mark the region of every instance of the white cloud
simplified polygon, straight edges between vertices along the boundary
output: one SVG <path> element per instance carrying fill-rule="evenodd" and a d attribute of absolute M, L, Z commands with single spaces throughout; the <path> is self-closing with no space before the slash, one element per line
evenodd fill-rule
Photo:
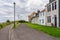
<path fill-rule="evenodd" d="M 13 12 L 14 14 L 13 6 L 14 8 L 13 2 L 17 3 L 16 4 L 16 19 L 18 19 L 17 15 L 20 15 L 20 19 L 22 19 L 27 20 L 27 16 L 33 11 L 36 11 L 38 9 L 44 8 L 44 6 L 47 2 L 49 0 L 0 0 L 0 21 L 3 21 L 6 20 L 4 21 L 8 20 L 6 19 L 13 20 L 14 17 Z M 2 15 L 2 19 L 1 17 Z"/>

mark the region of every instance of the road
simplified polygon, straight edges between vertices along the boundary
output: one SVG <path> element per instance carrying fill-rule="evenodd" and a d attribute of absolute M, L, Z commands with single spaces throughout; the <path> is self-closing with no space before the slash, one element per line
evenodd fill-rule
<path fill-rule="evenodd" d="M 60 40 L 60 39 L 56 38 L 53 37 L 40 31 L 40 32 L 30 28 L 26 25 L 24 24 L 20 24 L 19 27 L 18 27 L 14 29 L 13 29 L 11 37 L 11 40 Z"/>
<path fill-rule="evenodd" d="M 13 25 L 10 25 L 0 30 L 0 40 L 9 40 L 9 31 L 12 26 Z"/>

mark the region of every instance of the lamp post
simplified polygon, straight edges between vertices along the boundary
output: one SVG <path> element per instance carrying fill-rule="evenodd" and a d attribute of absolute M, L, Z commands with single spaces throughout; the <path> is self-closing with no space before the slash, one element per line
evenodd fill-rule
<path fill-rule="evenodd" d="M 14 3 L 14 28 L 15 26 L 15 7 L 16 3 L 14 1 L 13 5 Z"/>

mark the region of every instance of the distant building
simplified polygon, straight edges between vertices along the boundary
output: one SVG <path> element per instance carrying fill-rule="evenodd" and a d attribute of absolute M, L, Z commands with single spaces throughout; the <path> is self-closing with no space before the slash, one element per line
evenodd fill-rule
<path fill-rule="evenodd" d="M 31 23 L 38 24 L 38 17 L 34 16 L 35 17 L 32 17 Z"/>
<path fill-rule="evenodd" d="M 28 19 L 29 23 L 31 19 L 31 18 L 29 14 Z"/>
<path fill-rule="evenodd" d="M 31 22 L 31 18 L 35 15 L 35 12 L 32 12 L 31 15 L 28 16 L 28 21 Z"/>
<path fill-rule="evenodd" d="M 28 16 L 30 17 L 28 18 L 31 23 L 33 23 L 38 24 L 39 20 L 38 22 L 39 14 L 40 11 L 38 9 L 37 14 L 35 11 L 33 17 L 32 15 Z"/>

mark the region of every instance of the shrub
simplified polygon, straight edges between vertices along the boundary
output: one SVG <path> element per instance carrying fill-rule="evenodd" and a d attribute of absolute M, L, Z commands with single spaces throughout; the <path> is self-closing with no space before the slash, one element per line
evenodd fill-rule
<path fill-rule="evenodd" d="M 0 24 L 0 29 L 4 27 L 2 26 L 4 25 Z"/>
<path fill-rule="evenodd" d="M 17 22 L 24 23 L 28 23 L 28 21 L 22 20 L 21 20 Z"/>
<path fill-rule="evenodd" d="M 5 21 L 9 23 L 11 21 L 9 20 Z"/>

